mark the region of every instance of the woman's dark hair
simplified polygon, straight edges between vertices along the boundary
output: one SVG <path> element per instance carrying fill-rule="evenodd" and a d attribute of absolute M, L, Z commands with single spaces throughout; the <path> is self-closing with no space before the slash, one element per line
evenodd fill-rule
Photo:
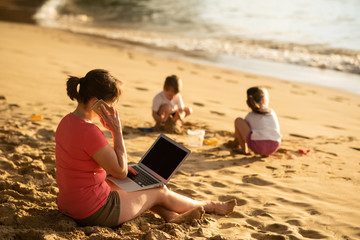
<path fill-rule="evenodd" d="M 266 89 L 265 89 L 258 87 L 252 87 L 247 90 L 247 105 L 251 108 L 253 112 L 261 114 L 265 114 L 270 112 L 271 110 L 263 105 L 263 100 L 266 96 L 268 98 Z"/>
<path fill-rule="evenodd" d="M 106 102 L 115 102 L 120 96 L 122 92 L 121 87 L 121 81 L 110 75 L 108 71 L 101 69 L 95 69 L 88 72 L 85 76 L 81 78 L 70 76 L 67 81 L 67 94 L 71 100 L 76 100 L 80 103 L 88 103 L 91 98 L 95 97 L 99 99 L 102 99 Z"/>

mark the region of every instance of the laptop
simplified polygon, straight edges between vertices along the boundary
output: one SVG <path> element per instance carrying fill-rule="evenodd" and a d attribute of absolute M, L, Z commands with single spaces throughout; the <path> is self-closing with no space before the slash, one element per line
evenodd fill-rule
<path fill-rule="evenodd" d="M 126 192 L 130 192 L 163 186 L 167 183 L 191 152 L 190 150 L 163 134 L 161 134 L 145 154 L 138 164 L 129 165 L 138 173 L 136 175 L 129 171 L 127 177 L 123 179 L 119 179 L 111 176 L 107 178 Z"/>

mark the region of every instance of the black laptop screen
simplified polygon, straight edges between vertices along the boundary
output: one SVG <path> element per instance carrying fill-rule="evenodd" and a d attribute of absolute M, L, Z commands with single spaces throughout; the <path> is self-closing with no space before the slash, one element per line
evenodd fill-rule
<path fill-rule="evenodd" d="M 146 155 L 141 162 L 149 168 L 158 174 L 165 179 L 168 179 L 184 158 L 187 154 L 187 152 L 183 150 L 169 141 L 163 138 L 159 138 L 159 139 Z"/>

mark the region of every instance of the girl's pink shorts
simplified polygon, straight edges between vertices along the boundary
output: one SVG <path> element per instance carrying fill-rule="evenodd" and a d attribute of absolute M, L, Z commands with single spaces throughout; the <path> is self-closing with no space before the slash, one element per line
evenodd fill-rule
<path fill-rule="evenodd" d="M 251 140 L 251 138 L 252 132 L 250 132 L 247 137 L 247 144 L 248 146 L 254 153 L 259 154 L 264 156 L 268 156 L 274 153 L 278 150 L 280 146 L 280 142 L 269 140 Z"/>

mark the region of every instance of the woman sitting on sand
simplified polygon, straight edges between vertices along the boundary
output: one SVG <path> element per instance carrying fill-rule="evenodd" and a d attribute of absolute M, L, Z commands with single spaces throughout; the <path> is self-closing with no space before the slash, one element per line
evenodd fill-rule
<path fill-rule="evenodd" d="M 98 108 L 101 124 L 112 133 L 114 147 L 109 145 L 104 134 L 92 121 L 97 115 L 91 108 L 100 98 L 111 106 L 121 95 L 121 82 L 109 74 L 106 70 L 97 69 L 88 72 L 84 78 L 70 77 L 67 81 L 67 93 L 70 98 L 78 102 L 77 108 L 62 119 L 58 126 L 55 137 L 56 145 L 56 156 L 57 182 L 59 189 L 57 205 L 60 211 L 73 219 L 81 226 L 95 225 L 113 227 L 138 216 L 149 209 L 158 214 L 168 222 L 181 222 L 191 219 L 200 219 L 205 212 L 225 215 L 231 212 L 236 204 L 236 199 L 225 202 L 210 201 L 204 202 L 193 200 L 168 190 L 166 186 L 157 188 L 134 192 L 126 192 L 106 181 L 106 174 L 119 178 L 126 178 L 128 170 L 127 155 L 123 137 L 120 119 L 118 113 L 113 106 L 108 110 L 102 105 Z"/>

